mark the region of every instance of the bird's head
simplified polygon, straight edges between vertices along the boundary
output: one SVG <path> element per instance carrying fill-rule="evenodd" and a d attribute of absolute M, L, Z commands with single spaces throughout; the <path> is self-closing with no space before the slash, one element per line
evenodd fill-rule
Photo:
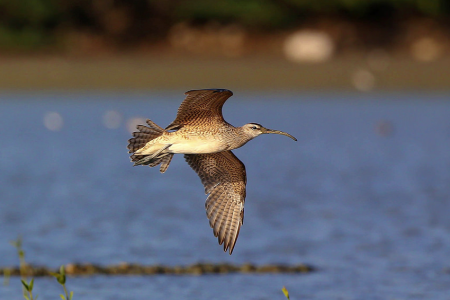
<path fill-rule="evenodd" d="M 249 123 L 242 126 L 244 132 L 253 139 L 254 138 L 262 134 L 277 134 L 284 135 L 288 137 L 289 137 L 295 141 L 297 141 L 297 139 L 291 135 L 287 133 L 277 130 L 268 129 L 257 123 Z"/>

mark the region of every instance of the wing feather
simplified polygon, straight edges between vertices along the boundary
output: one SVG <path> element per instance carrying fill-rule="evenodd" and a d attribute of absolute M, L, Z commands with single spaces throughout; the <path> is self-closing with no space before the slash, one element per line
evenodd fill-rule
<path fill-rule="evenodd" d="M 210 126 L 215 123 L 220 124 L 226 123 L 223 118 L 222 111 L 222 106 L 229 97 L 233 95 L 231 91 L 224 89 L 205 89 L 201 90 L 192 90 L 185 93 L 186 97 L 179 107 L 176 119 L 171 124 L 166 127 L 167 130 L 177 129 L 185 125 L 191 125 L 210 124 Z"/>
<path fill-rule="evenodd" d="M 199 176 L 205 188 L 205 193 L 209 194 L 205 204 L 206 214 L 209 220 L 215 236 L 218 237 L 219 244 L 224 245 L 224 251 L 228 250 L 231 255 L 239 234 L 240 228 L 243 223 L 246 181 L 245 165 L 230 151 L 206 154 L 185 154 L 186 161 Z"/>
<path fill-rule="evenodd" d="M 206 207 L 207 212 L 207 216 L 210 221 L 210 225 L 213 229 L 214 228 L 214 224 L 218 223 L 219 220 L 221 215 L 220 212 L 221 208 L 220 207 L 220 201 L 216 201 L 221 197 L 218 197 L 215 194 L 214 197 L 210 199 L 210 197 L 208 197 L 208 201 L 209 199 L 211 204 L 207 209 Z M 220 196 L 222 195 L 223 191 L 220 190 L 215 193 L 220 193 Z M 216 237 L 217 236 L 215 231 L 214 233 Z"/>

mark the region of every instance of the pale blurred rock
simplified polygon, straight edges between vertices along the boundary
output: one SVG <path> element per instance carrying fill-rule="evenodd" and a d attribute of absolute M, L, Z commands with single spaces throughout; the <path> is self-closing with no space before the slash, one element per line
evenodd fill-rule
<path fill-rule="evenodd" d="M 427 37 L 422 38 L 418 39 L 411 45 L 411 53 L 414 58 L 420 61 L 427 62 L 432 61 L 437 59 L 441 56 L 443 51 L 442 47 L 435 39 Z"/>
<path fill-rule="evenodd" d="M 225 56 L 234 57 L 239 56 L 243 54 L 244 46 L 246 35 L 245 31 L 240 27 L 235 25 L 231 25 L 222 28 L 219 32 L 218 37 L 219 41 L 222 46 L 222 52 Z"/>
<path fill-rule="evenodd" d="M 294 62 L 308 62 L 312 63 L 323 62 L 331 58 L 335 50 L 334 42 L 328 34 L 320 31 L 308 30 L 302 30 L 304 31 L 299 31 L 287 37 L 284 43 L 284 53 L 287 59 Z"/>
<path fill-rule="evenodd" d="M 170 31 L 168 37 L 169 42 L 173 47 L 178 48 L 185 48 L 189 46 L 187 45 L 194 43 L 196 38 L 195 35 L 196 35 L 196 31 L 192 30 L 187 24 L 183 23 L 180 23 L 173 26 Z"/>
<path fill-rule="evenodd" d="M 372 90 L 375 86 L 375 77 L 370 71 L 361 69 L 354 72 L 352 76 L 352 82 L 354 86 L 357 90 L 364 91 L 364 92 Z"/>
<path fill-rule="evenodd" d="M 48 130 L 53 131 L 59 131 L 62 129 L 63 125 L 63 119 L 61 115 L 59 113 L 55 112 L 49 112 L 45 114 L 43 122 L 44 122 L 44 125 Z"/>
<path fill-rule="evenodd" d="M 201 28 L 193 27 L 185 23 L 180 23 L 173 26 L 169 33 L 168 38 L 169 43 L 175 48 L 181 49 L 193 53 L 203 54 L 207 53 L 219 54 L 232 57 L 239 56 L 243 53 L 246 34 L 242 28 L 236 25 L 222 26 L 215 24 L 210 24 Z"/>
<path fill-rule="evenodd" d="M 76 266 L 72 263 L 69 263 L 65 265 L 65 273 L 68 274 L 74 274 L 76 270 Z"/>

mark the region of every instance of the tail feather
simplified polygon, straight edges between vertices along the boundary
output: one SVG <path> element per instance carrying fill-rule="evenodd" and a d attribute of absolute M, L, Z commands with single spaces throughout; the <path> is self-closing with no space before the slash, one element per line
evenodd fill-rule
<path fill-rule="evenodd" d="M 129 139 L 129 143 L 127 148 L 129 149 L 128 153 L 133 153 L 137 151 L 146 145 L 150 141 L 162 135 L 165 131 L 165 130 L 150 120 L 145 121 L 149 127 L 142 125 L 137 125 L 138 132 L 133 132 L 133 138 Z M 131 160 L 136 165 L 147 165 L 151 167 L 154 167 L 161 164 L 160 171 L 162 174 L 166 171 L 174 154 L 170 153 L 164 153 L 160 154 L 155 153 L 154 155 L 139 155 L 133 154 L 130 156 Z"/>
<path fill-rule="evenodd" d="M 142 133 L 153 135 L 156 134 L 160 134 L 164 131 L 161 131 L 148 127 L 144 125 L 137 125 L 137 129 Z"/>
<path fill-rule="evenodd" d="M 130 139 L 128 149 L 129 149 L 128 153 L 132 153 L 136 151 L 145 146 L 148 141 L 152 139 L 151 138 L 143 137 L 135 137 L 137 138 Z"/>
<path fill-rule="evenodd" d="M 157 131 L 161 131 L 159 132 L 165 131 L 164 128 L 163 128 L 159 126 L 155 123 L 149 119 L 147 119 L 146 122 L 151 128 Z"/>
<path fill-rule="evenodd" d="M 170 153 L 168 154 L 162 158 L 163 160 L 161 162 L 160 172 L 163 173 L 166 171 L 173 157 L 173 155 L 174 154 Z"/>
<path fill-rule="evenodd" d="M 164 131 L 165 130 L 159 131 L 142 125 L 138 125 L 137 128 L 140 132 L 133 132 L 133 138 L 129 139 L 129 146 L 128 144 L 129 153 L 131 153 L 135 152 L 141 148 L 147 143 L 152 140 L 162 135 Z"/>

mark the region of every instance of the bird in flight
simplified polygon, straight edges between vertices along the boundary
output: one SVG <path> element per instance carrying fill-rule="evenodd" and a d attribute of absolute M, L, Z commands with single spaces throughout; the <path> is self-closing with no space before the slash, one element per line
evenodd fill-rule
<path fill-rule="evenodd" d="M 148 119 L 146 122 L 148 126 L 138 125 L 137 130 L 129 141 L 128 149 L 135 166 L 140 165 L 146 165 L 153 167 L 160 165 L 160 172 L 164 173 L 167 169 L 174 154 L 183 154 L 186 161 L 189 165 L 199 176 L 208 196 L 205 203 L 206 213 L 215 236 L 218 237 L 219 244 L 231 255 L 235 246 L 244 217 L 244 205 L 246 194 L 246 173 L 244 164 L 233 154 L 231 150 L 241 147 L 254 138 L 262 134 L 278 134 L 287 136 L 297 141 L 292 135 L 281 131 L 268 129 L 257 123 L 248 123 L 241 127 L 234 127 L 223 119 L 222 108 L 224 102 L 234 94 L 226 89 L 203 89 L 201 90 L 191 90 L 185 93 L 186 97 L 180 106 L 175 120 L 164 129 Z"/>

